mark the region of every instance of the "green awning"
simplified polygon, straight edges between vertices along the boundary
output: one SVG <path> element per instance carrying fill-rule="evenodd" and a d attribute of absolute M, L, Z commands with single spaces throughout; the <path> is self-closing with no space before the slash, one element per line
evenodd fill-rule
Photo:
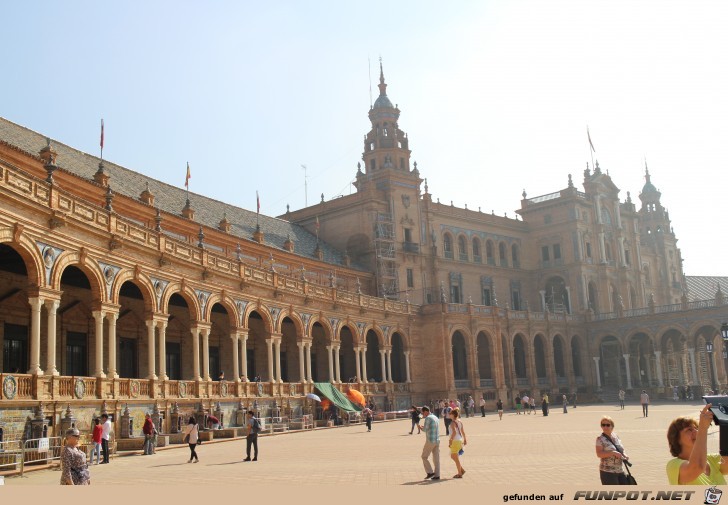
<path fill-rule="evenodd" d="M 360 406 L 353 403 L 349 400 L 347 396 L 343 394 L 330 383 L 329 382 L 313 383 L 317 389 L 336 406 L 348 412 L 358 412 L 362 410 Z"/>

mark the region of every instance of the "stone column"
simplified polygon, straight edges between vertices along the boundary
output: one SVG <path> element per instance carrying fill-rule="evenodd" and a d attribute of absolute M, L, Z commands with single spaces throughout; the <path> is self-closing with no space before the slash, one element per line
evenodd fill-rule
<path fill-rule="evenodd" d="M 540 295 L 542 304 L 541 308 L 542 312 L 546 312 L 547 308 L 545 294 L 545 290 L 541 290 L 539 291 Z"/>
<path fill-rule="evenodd" d="M 362 367 L 363 381 L 364 383 L 368 383 L 367 370 L 367 362 L 366 357 L 367 347 L 365 346 L 361 348 L 362 362 Z"/>
<path fill-rule="evenodd" d="M 689 358 L 691 366 L 692 385 L 699 385 L 700 383 L 698 379 L 697 374 L 695 356 L 695 348 L 688 348 Z"/>
<path fill-rule="evenodd" d="M 406 382 L 409 383 L 411 382 L 410 371 L 410 361 L 409 357 L 410 355 L 410 351 L 404 351 L 405 360 L 406 372 Z"/>
<path fill-rule="evenodd" d="M 240 382 L 239 352 L 239 348 L 238 343 L 239 337 L 238 330 L 231 332 L 230 336 L 233 353 L 233 370 L 234 382 Z"/>
<path fill-rule="evenodd" d="M 95 355 L 96 359 L 94 376 L 100 378 L 105 378 L 106 376 L 103 370 L 103 325 L 105 313 L 99 309 L 98 311 L 93 311 L 92 314 L 95 320 Z"/>
<path fill-rule="evenodd" d="M 386 354 L 387 370 L 388 382 L 393 383 L 392 375 L 391 358 L 391 349 L 387 349 Z"/>
<path fill-rule="evenodd" d="M 166 333 L 167 323 L 166 319 L 161 321 L 157 321 L 157 326 L 159 330 L 158 351 L 159 358 L 158 359 L 159 367 L 158 365 L 159 377 L 160 380 L 168 380 L 169 378 L 166 372 Z"/>
<path fill-rule="evenodd" d="M 273 366 L 274 362 L 273 355 L 273 340 L 274 339 L 270 338 L 266 340 L 267 347 L 268 369 L 268 378 L 269 382 L 274 382 L 275 380 L 274 370 Z"/>
<path fill-rule="evenodd" d="M 281 356 L 280 350 L 281 346 L 281 337 L 277 337 L 274 342 L 275 346 L 276 372 L 276 380 L 278 383 L 282 383 Z"/>
<path fill-rule="evenodd" d="M 597 388 L 600 389 L 601 387 L 601 380 L 600 375 L 599 362 L 600 358 L 598 357 L 593 357 L 593 359 L 595 363 L 596 379 L 597 383 Z"/>
<path fill-rule="evenodd" d="M 339 383 L 341 383 L 340 364 L 340 347 L 338 344 L 334 349 L 335 364 L 336 380 Z"/>
<path fill-rule="evenodd" d="M 664 387 L 663 376 L 662 377 L 661 355 L 661 351 L 654 351 L 655 359 L 656 371 L 659 387 Z"/>
<path fill-rule="evenodd" d="M 297 344 L 299 352 L 299 382 L 305 382 L 306 380 L 305 372 L 305 368 L 304 353 L 305 343 L 300 340 Z"/>
<path fill-rule="evenodd" d="M 117 346 L 116 329 L 116 324 L 119 314 L 118 312 L 106 312 L 106 318 L 108 321 L 109 330 L 108 339 L 108 365 L 107 369 L 108 373 L 108 377 L 114 379 L 119 378 L 116 367 L 117 360 L 116 355 Z"/>
<path fill-rule="evenodd" d="M 712 372 L 713 377 L 712 378 L 715 383 L 719 386 L 720 384 L 719 380 L 718 379 L 717 368 L 715 360 L 715 354 L 717 353 L 713 352 L 715 353 L 710 353 L 710 356 Z"/>
<path fill-rule="evenodd" d="M 152 319 L 145 321 L 148 331 L 147 335 L 148 357 L 148 379 L 157 379 L 157 376 L 155 372 L 155 330 L 156 322 Z"/>
<path fill-rule="evenodd" d="M 242 371 L 241 375 L 248 381 L 248 374 L 247 351 L 247 347 L 248 331 L 243 331 L 240 336 L 241 352 L 241 357 Z"/>
<path fill-rule="evenodd" d="M 567 300 L 566 309 L 569 314 L 573 313 L 572 312 L 572 308 L 571 296 L 570 287 L 566 285 L 565 289 L 567 294 Z"/>
<path fill-rule="evenodd" d="M 626 371 L 627 383 L 627 389 L 632 389 L 631 375 L 630 370 L 630 365 L 629 361 L 630 355 L 628 354 L 623 354 L 623 358 L 625 362 Z"/>
<path fill-rule="evenodd" d="M 202 329 L 201 327 L 202 345 L 203 360 L 202 365 L 203 379 L 206 381 L 210 381 L 211 379 L 209 372 L 209 338 L 210 328 L 204 327 Z"/>
<path fill-rule="evenodd" d="M 311 352 L 312 342 L 308 342 L 305 344 L 306 360 L 306 367 L 308 371 L 307 382 L 313 383 L 313 378 L 311 362 Z"/>
<path fill-rule="evenodd" d="M 387 382 L 386 367 L 386 363 L 385 352 L 384 350 L 380 350 L 381 365 L 382 377 L 382 382 Z"/>
<path fill-rule="evenodd" d="M 31 306 L 31 331 L 30 354 L 30 369 L 28 370 L 28 374 L 41 375 L 44 373 L 40 366 L 40 344 L 41 310 L 44 300 L 39 297 L 32 297 L 28 299 Z"/>
<path fill-rule="evenodd" d="M 191 329 L 193 340 L 193 377 L 195 381 L 201 381 L 200 372 L 199 345 L 199 329 L 197 326 L 193 326 Z"/>
<path fill-rule="evenodd" d="M 58 300 L 46 300 L 45 304 L 47 312 L 47 325 L 48 329 L 47 348 L 47 359 L 46 374 L 55 376 L 59 375 L 56 365 L 56 342 L 57 332 L 56 327 L 57 315 L 57 311 L 60 301 Z"/>
<path fill-rule="evenodd" d="M 328 360 L 329 378 L 330 382 L 334 383 L 335 381 L 334 373 L 333 356 L 333 347 L 331 344 L 330 346 L 326 346 L 326 348 L 328 352 Z"/>
<path fill-rule="evenodd" d="M 356 365 L 356 377 L 361 380 L 361 369 L 360 364 L 361 348 L 359 347 L 355 347 L 354 349 Z"/>

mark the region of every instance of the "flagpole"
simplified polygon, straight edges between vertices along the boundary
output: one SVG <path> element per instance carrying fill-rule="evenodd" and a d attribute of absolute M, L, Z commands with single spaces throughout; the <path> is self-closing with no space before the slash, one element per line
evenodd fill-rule
<path fill-rule="evenodd" d="M 588 125 L 587 126 L 587 130 L 589 146 L 589 150 L 591 158 L 592 166 L 592 170 L 594 170 L 594 159 L 593 154 L 595 151 L 590 136 Z"/>
<path fill-rule="evenodd" d="M 259 223 L 260 205 L 259 194 L 257 190 L 256 191 L 256 203 L 257 207 L 256 216 L 256 227 L 259 231 L 260 228 Z"/>
<path fill-rule="evenodd" d="M 100 160 L 103 161 L 103 157 L 104 137 L 104 122 L 102 117 L 101 122 L 101 127 L 100 148 Z"/>

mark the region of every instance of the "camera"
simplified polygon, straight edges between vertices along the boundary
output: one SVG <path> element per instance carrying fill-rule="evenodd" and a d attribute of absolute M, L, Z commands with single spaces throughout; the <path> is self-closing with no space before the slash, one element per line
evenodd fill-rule
<path fill-rule="evenodd" d="M 719 444 L 719 452 L 721 456 L 728 456 L 728 396 L 724 395 L 717 395 L 713 396 L 704 396 L 702 397 L 706 404 L 711 403 L 711 411 L 713 414 L 714 423 L 719 426 L 720 433 Z"/>

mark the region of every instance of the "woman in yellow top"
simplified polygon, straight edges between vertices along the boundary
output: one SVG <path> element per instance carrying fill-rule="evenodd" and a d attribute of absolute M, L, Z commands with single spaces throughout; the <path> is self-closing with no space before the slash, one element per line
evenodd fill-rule
<path fill-rule="evenodd" d="M 679 417 L 670 424 L 667 435 L 670 451 L 675 458 L 668 462 L 666 468 L 669 484 L 674 485 L 725 485 L 726 481 L 723 475 L 728 474 L 728 461 L 724 462 L 719 454 L 707 454 L 707 433 L 714 414 L 709 410 L 712 404 L 707 404 L 700 412 L 699 421 L 685 417 Z"/>

